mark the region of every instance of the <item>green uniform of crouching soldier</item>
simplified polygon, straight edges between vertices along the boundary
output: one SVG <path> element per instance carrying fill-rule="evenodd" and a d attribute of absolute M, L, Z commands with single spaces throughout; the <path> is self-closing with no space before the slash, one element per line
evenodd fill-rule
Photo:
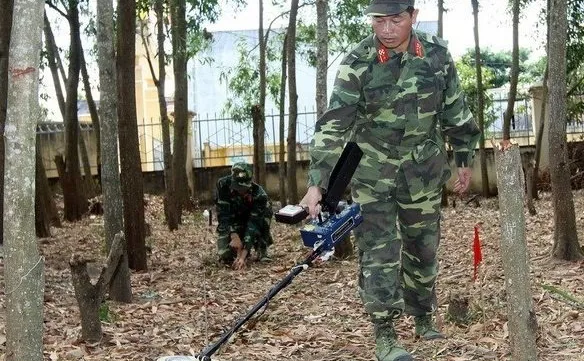
<path fill-rule="evenodd" d="M 437 252 L 440 236 L 440 211 L 442 187 L 451 175 L 444 140 L 446 136 L 453 149 L 458 176 L 453 190 L 464 193 L 469 186 L 471 173 L 470 167 L 480 133 L 465 102 L 453 61 L 444 40 L 412 29 L 418 10 L 414 8 L 414 0 L 373 0 L 365 12 L 370 15 L 374 34 L 366 38 L 345 57 L 338 71 L 328 110 L 317 122 L 310 152 L 311 160 L 307 193 L 300 203 L 309 207 L 310 216 L 315 217 L 319 210 L 318 202 L 327 186 L 329 175 L 345 143 L 350 140 L 358 143 L 364 154 L 354 176 L 351 189 L 353 200 L 362 206 L 363 223 L 355 229 L 360 265 L 359 290 L 364 305 L 374 324 L 376 340 L 375 354 L 379 361 L 414 360 L 397 339 L 394 322 L 404 313 L 414 316 L 416 335 L 424 340 L 444 337 L 435 326 L 434 315 L 436 308 L 435 282 L 438 270 Z"/>
<path fill-rule="evenodd" d="M 273 242 L 270 232 L 272 213 L 271 205 L 267 194 L 262 187 L 252 181 L 252 170 L 251 165 L 244 163 L 237 163 L 232 166 L 231 175 L 218 179 L 215 199 L 218 222 L 217 230 L 218 234 L 217 246 L 220 259 L 227 264 L 232 264 L 233 268 L 238 269 L 245 268 L 247 259 L 250 254 L 252 248 L 256 250 L 259 261 L 270 261 L 267 250 Z"/>

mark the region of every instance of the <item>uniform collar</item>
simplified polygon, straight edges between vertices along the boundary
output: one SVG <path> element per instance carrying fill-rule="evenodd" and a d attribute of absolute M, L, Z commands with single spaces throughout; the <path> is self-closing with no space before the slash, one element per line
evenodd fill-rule
<path fill-rule="evenodd" d="M 407 51 L 411 56 L 423 58 L 425 55 L 425 50 L 417 35 L 415 31 L 411 30 L 410 40 L 408 46 Z M 390 56 L 392 56 L 396 53 L 384 46 L 374 33 L 373 37 L 375 45 L 377 49 L 377 57 L 380 62 L 388 61 Z"/>

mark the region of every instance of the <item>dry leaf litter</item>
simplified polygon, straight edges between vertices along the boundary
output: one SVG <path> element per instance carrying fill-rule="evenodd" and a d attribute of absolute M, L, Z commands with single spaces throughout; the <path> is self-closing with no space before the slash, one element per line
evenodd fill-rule
<path fill-rule="evenodd" d="M 237 272 L 217 263 L 215 251 L 215 225 L 207 225 L 202 206 L 183 216 L 183 224 L 178 231 L 170 232 L 164 224 L 162 197 L 148 195 L 146 199 L 146 220 L 152 231 L 147 240 L 149 250 L 148 272 L 132 272 L 133 303 L 124 305 L 107 300 L 103 320 L 104 337 L 100 343 L 90 344 L 80 341 L 80 323 L 78 307 L 74 296 L 68 262 L 74 251 L 103 258 L 103 219 L 96 215 L 74 224 L 66 223 L 62 229 L 53 228 L 53 237 L 40 240 L 40 250 L 46 259 L 46 287 L 44 309 L 44 360 L 137 360 L 152 361 L 163 355 L 193 355 L 215 341 L 255 304 L 308 253 L 300 242 L 299 227 L 273 223 L 274 245 L 271 249 L 272 263 L 250 262 L 246 271 Z M 431 342 L 416 340 L 413 333 L 413 320 L 404 316 L 396 325 L 401 339 L 418 361 L 432 360 L 455 361 L 486 360 L 510 360 L 504 277 L 499 250 L 500 230 L 497 198 L 480 200 L 480 206 L 458 201 L 457 206 L 444 208 L 440 257 L 440 272 L 438 284 L 439 325 L 449 338 Z M 357 260 L 354 256 L 345 260 L 332 260 L 303 272 L 237 333 L 215 355 L 219 361 L 303 360 L 318 361 L 348 360 L 375 361 L 372 327 L 357 295 Z M 584 361 L 584 262 L 563 262 L 550 257 L 553 240 L 553 212 L 550 193 L 544 193 L 536 203 L 538 214 L 534 217 L 526 213 L 526 230 L 530 261 L 533 301 L 538 323 L 537 347 L 540 361 Z M 473 281 L 472 250 L 473 226 L 482 221 L 481 237 L 483 257 L 477 280 Z M 4 311 L 0 315 L 0 360 L 4 360 L 6 344 L 3 261 L 0 265 L 0 305 Z M 468 300 L 469 316 L 465 323 L 456 323 L 447 317 L 449 302 Z M 584 191 L 575 191 L 574 198 L 580 243 L 584 245 Z M 97 264 L 89 270 L 97 277 L 101 266 Z"/>

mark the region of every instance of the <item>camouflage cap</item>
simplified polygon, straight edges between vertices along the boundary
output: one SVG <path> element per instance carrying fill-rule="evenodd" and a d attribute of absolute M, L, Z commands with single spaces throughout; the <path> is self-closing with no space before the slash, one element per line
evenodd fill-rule
<path fill-rule="evenodd" d="M 235 163 L 232 167 L 232 188 L 237 189 L 247 189 L 251 187 L 253 171 L 251 165 L 243 162 L 238 162 L 240 163 Z"/>
<path fill-rule="evenodd" d="M 380 16 L 395 15 L 407 10 L 409 6 L 410 7 L 414 7 L 415 0 L 372 0 L 371 4 L 367 8 L 365 11 L 365 15 Z"/>

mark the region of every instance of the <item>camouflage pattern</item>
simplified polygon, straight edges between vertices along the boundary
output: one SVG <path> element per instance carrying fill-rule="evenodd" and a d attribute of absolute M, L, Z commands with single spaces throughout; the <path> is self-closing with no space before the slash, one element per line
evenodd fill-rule
<path fill-rule="evenodd" d="M 413 7 L 415 2 L 414 0 L 373 0 L 370 4 L 366 9 L 364 13 L 365 15 L 380 16 L 384 16 L 396 14 L 406 11 L 408 7 Z"/>
<path fill-rule="evenodd" d="M 460 167 L 470 167 L 480 132 L 464 99 L 454 64 L 443 40 L 414 30 L 408 51 L 401 54 L 390 53 L 389 61 L 381 63 L 377 55 L 382 46 L 373 35 L 365 39 L 343 60 L 338 72 L 328 110 L 317 122 L 311 146 L 311 161 L 308 184 L 326 189 L 330 173 L 347 141 L 356 141 L 365 154 L 353 178 L 352 192 L 353 200 L 361 204 L 364 221 L 355 231 L 360 257 L 360 292 L 366 309 L 374 321 L 387 321 L 400 316 L 403 311 L 413 315 L 431 314 L 436 306 L 434 286 L 438 267 L 436 256 L 440 234 L 440 207 L 442 186 L 451 176 L 446 153 L 444 136 L 448 137 L 449 143 L 453 148 L 456 165 Z"/>
<path fill-rule="evenodd" d="M 267 249 L 273 242 L 270 232 L 270 227 L 272 215 L 272 208 L 267 194 L 262 187 L 252 181 L 250 186 L 243 194 L 234 189 L 238 186 L 231 175 L 218 179 L 215 202 L 218 221 L 218 239 L 217 243 L 219 256 L 226 263 L 232 262 L 236 255 L 229 245 L 231 233 L 237 233 L 240 237 L 245 248 L 249 251 L 254 248 L 258 251 Z"/>

